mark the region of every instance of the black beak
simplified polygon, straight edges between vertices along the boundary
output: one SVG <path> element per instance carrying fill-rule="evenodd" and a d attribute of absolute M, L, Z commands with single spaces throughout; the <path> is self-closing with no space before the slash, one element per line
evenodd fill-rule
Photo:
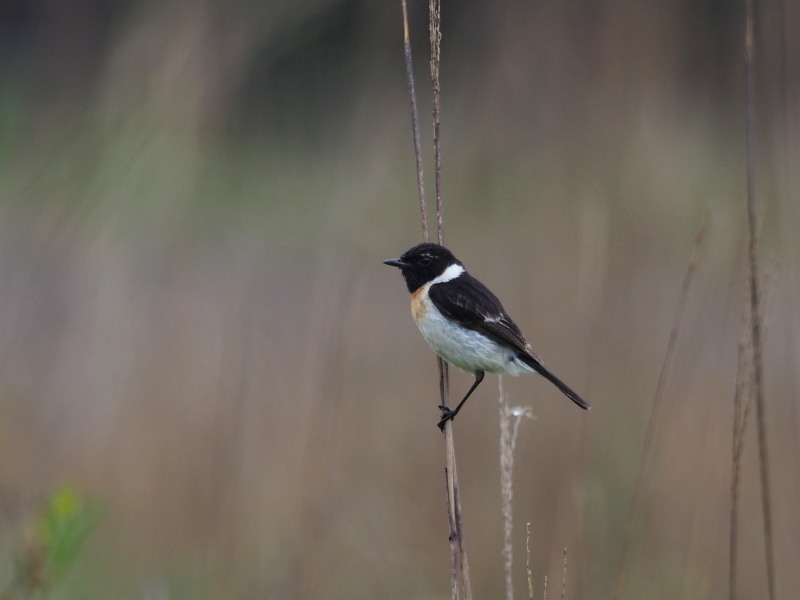
<path fill-rule="evenodd" d="M 400 258 L 394 258 L 388 260 L 382 261 L 387 265 L 395 267 L 402 268 L 409 265 Z"/>

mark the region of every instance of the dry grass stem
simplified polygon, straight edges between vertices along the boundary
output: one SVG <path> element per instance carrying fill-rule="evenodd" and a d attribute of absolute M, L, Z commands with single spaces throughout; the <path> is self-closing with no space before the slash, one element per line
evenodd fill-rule
<path fill-rule="evenodd" d="M 401 4 L 403 19 L 404 45 L 404 52 L 407 84 L 410 100 L 411 119 L 418 187 L 418 191 L 423 235 L 423 239 L 426 243 L 430 238 L 428 227 L 428 220 L 426 199 L 424 187 L 424 177 L 421 146 L 419 131 L 418 113 L 415 88 L 409 30 L 407 5 L 406 0 L 401 0 Z"/>
<path fill-rule="evenodd" d="M 768 596 L 770 600 L 777 598 L 774 563 L 768 445 L 768 438 L 766 426 L 766 411 L 763 380 L 763 353 L 758 262 L 758 232 L 755 188 L 754 123 L 755 119 L 753 58 L 754 54 L 754 20 L 752 0 L 745 0 L 746 12 L 746 19 L 744 49 L 746 78 L 746 151 L 748 250 L 750 302 L 750 337 L 753 363 L 752 382 L 756 408 L 756 419 L 761 480 L 761 490 Z"/>
<path fill-rule="evenodd" d="M 453 598 L 472 599 L 472 594 L 467 555 L 465 547 L 454 443 L 452 419 L 445 425 L 447 492 L 448 490 L 451 560 L 451 591 Z M 440 107 L 440 84 L 439 77 L 441 32 L 440 34 L 441 8 L 439 0 L 431 0 L 429 7 L 431 56 L 430 67 L 433 92 L 433 136 L 435 163 L 434 170 L 436 197 L 437 227 L 437 239 L 439 244 L 443 244 L 443 217 L 441 187 Z M 449 406 L 449 380 L 447 363 L 439 357 L 438 364 L 440 379 L 440 405 Z"/>
<path fill-rule="evenodd" d="M 472 596 L 467 558 L 464 542 L 454 443 L 452 429 L 452 420 L 445 425 L 447 499 L 448 519 L 450 530 L 449 538 L 451 555 L 451 591 L 453 599 L 471 600 Z M 434 133 L 435 179 L 437 202 L 437 241 L 443 244 L 443 225 L 441 192 L 441 156 L 439 138 L 440 88 L 439 82 L 440 32 L 441 11 L 437 0 L 430 3 L 431 74 L 434 97 Z M 427 209 L 425 197 L 421 147 L 408 22 L 408 14 L 406 0 L 401 0 L 403 18 L 405 63 L 410 101 L 420 207 L 424 242 L 430 240 Z M 448 364 L 438 357 L 440 404 L 448 407 L 449 390 Z"/>
<path fill-rule="evenodd" d="M 737 366 L 733 403 L 734 407 L 734 415 L 732 427 L 732 445 L 731 504 L 729 542 L 729 600 L 735 600 L 737 595 L 738 551 L 738 520 L 740 503 L 741 475 L 741 466 L 746 432 L 752 411 L 754 393 L 753 386 L 753 348 L 750 324 L 751 320 L 750 311 L 751 306 L 749 296 L 744 303 L 740 338 L 738 343 Z M 763 333 L 767 331 L 769 323 L 769 316 L 774 298 L 770 291 L 774 289 L 774 269 L 768 268 L 761 287 L 765 292 L 763 296 L 761 321 Z"/>
<path fill-rule="evenodd" d="M 504 392 L 502 375 L 499 379 L 500 442 L 500 463 L 502 512 L 504 524 L 504 534 L 503 551 L 506 592 L 506 600 L 513 600 L 513 546 L 512 542 L 513 530 L 513 514 L 512 510 L 513 490 L 513 475 L 514 453 L 520 423 L 523 417 L 533 418 L 530 407 L 509 407 Z"/>
<path fill-rule="evenodd" d="M 628 548 L 632 534 L 634 520 L 644 486 L 644 478 L 651 459 L 652 445 L 661 405 L 668 373 L 672 364 L 677 337 L 679 332 L 690 287 L 696 267 L 697 260 L 700 249 L 709 225 L 709 217 L 707 214 L 705 220 L 695 236 L 692 250 L 684 276 L 665 354 L 655 391 L 642 449 L 641 460 L 638 468 L 627 516 L 626 524 L 620 554 L 620 560 L 617 573 L 614 595 L 615 600 L 621 599 L 625 579 Z"/>
<path fill-rule="evenodd" d="M 530 532 L 530 522 L 526 522 L 526 572 L 528 595 L 529 600 L 533 600 L 533 591 L 532 572 L 530 566 L 530 550 L 529 546 Z"/>
<path fill-rule="evenodd" d="M 441 0 L 430 0 L 429 7 L 430 20 L 429 24 L 431 55 L 430 66 L 433 97 L 433 133 L 436 204 L 437 220 L 438 242 L 443 245 L 443 219 L 441 185 L 441 155 L 440 132 L 440 95 L 441 91 L 440 80 L 441 32 Z"/>
<path fill-rule="evenodd" d="M 729 600 L 735 600 L 737 583 L 738 541 L 738 519 L 741 460 L 745 431 L 751 407 L 751 393 L 749 385 L 752 380 L 750 372 L 751 362 L 749 358 L 749 351 L 750 347 L 747 324 L 743 318 L 742 329 L 738 346 L 737 370 L 734 394 L 734 415 L 732 431 L 732 463 L 729 556 Z M 747 307 L 744 314 L 747 315 Z"/>

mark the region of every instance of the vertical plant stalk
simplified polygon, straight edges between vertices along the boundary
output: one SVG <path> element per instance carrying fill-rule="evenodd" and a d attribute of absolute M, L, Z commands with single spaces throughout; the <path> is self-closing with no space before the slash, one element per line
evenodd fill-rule
<path fill-rule="evenodd" d="M 428 227 L 428 219 L 426 199 L 424 187 L 424 178 L 417 106 L 409 30 L 407 6 L 406 0 L 401 0 L 401 4 L 403 20 L 404 51 L 407 85 L 410 101 L 411 121 L 418 186 L 418 193 L 424 242 L 428 242 L 430 238 Z"/>
<path fill-rule="evenodd" d="M 513 589 L 513 547 L 512 543 L 513 523 L 512 501 L 513 497 L 513 451 L 514 441 L 511 430 L 511 412 L 504 393 L 502 374 L 498 378 L 499 393 L 500 429 L 500 468 L 502 511 L 504 526 L 503 551 L 506 594 L 506 600 L 513 600 L 514 596 Z"/>
<path fill-rule="evenodd" d="M 533 600 L 533 589 L 532 572 L 530 566 L 530 550 L 529 546 L 530 532 L 530 522 L 526 522 L 526 542 L 525 546 L 526 550 L 526 571 L 527 579 L 528 599 Z"/>
<path fill-rule="evenodd" d="M 531 408 L 527 407 L 509 407 L 504 393 L 503 382 L 503 377 L 499 375 L 499 395 L 498 399 L 500 415 L 500 464 L 502 513 L 504 524 L 504 538 L 502 555 L 504 559 L 504 568 L 506 591 L 506 600 L 513 600 L 513 545 L 512 541 L 513 527 L 513 513 L 512 509 L 514 452 L 520 424 L 522 417 L 532 418 Z M 530 586 L 529 551 L 528 553 L 528 572 Z M 529 537 L 530 527 L 529 522 L 526 529 Z"/>
<path fill-rule="evenodd" d="M 436 204 L 437 220 L 438 243 L 443 245 L 443 223 L 441 181 L 441 155 L 440 132 L 440 96 L 441 92 L 440 81 L 441 17 L 441 0 L 430 0 L 429 7 L 430 20 L 429 25 L 431 52 L 430 66 L 433 96 L 433 135 L 434 151 Z"/>
<path fill-rule="evenodd" d="M 738 347 L 737 371 L 734 395 L 734 415 L 732 431 L 732 462 L 731 495 L 730 530 L 729 549 L 729 600 L 735 600 L 737 585 L 738 542 L 738 520 L 741 461 L 746 425 L 749 419 L 751 403 L 750 399 L 751 395 L 748 383 L 752 378 L 749 369 L 751 363 L 748 359 L 748 347 L 749 337 L 747 331 L 747 324 L 744 320 Z"/>
<path fill-rule="evenodd" d="M 568 567 L 567 558 L 567 548 L 564 548 L 563 555 L 563 563 L 562 580 L 561 597 L 560 595 L 561 600 L 564 600 L 566 595 L 567 577 L 567 565 Z"/>
<path fill-rule="evenodd" d="M 769 471 L 768 440 L 766 425 L 766 411 L 763 380 L 763 353 L 757 242 L 758 242 L 757 214 L 755 194 L 754 121 L 754 83 L 753 79 L 754 29 L 753 0 L 745 0 L 746 16 L 744 51 L 746 78 L 746 155 L 748 250 L 750 305 L 750 332 L 753 356 L 753 377 L 752 384 L 755 397 L 761 484 L 761 490 L 768 596 L 770 600 L 775 600 L 777 596 L 775 580 Z"/>
<path fill-rule="evenodd" d="M 472 600 L 472 595 L 467 556 L 464 544 L 463 526 L 451 420 L 445 425 L 447 503 L 451 557 L 451 592 L 453 600 Z M 441 156 L 439 138 L 440 95 L 439 72 L 440 42 L 440 4 L 435 0 L 431 4 L 431 74 L 434 91 L 434 133 L 435 179 L 437 202 L 437 237 L 439 244 L 443 243 L 443 227 L 441 189 Z M 403 20 L 405 64 L 410 102 L 420 208 L 424 241 L 430 241 L 427 209 L 425 197 L 420 137 L 410 40 L 406 0 L 401 0 Z M 438 357 L 440 404 L 447 406 L 449 395 L 449 381 L 447 363 Z"/>
<path fill-rule="evenodd" d="M 650 462 L 655 429 L 659 414 L 668 373 L 673 361 L 674 351 L 678 333 L 680 328 L 691 282 L 695 271 L 698 254 L 709 224 L 709 216 L 696 234 L 688 265 L 684 277 L 666 351 L 657 383 L 642 449 L 642 457 L 638 468 L 627 516 L 626 524 L 620 551 L 620 560 L 617 573 L 614 595 L 614 600 L 619 600 L 622 596 L 626 573 L 626 563 L 629 545 L 633 530 L 634 517 L 640 501 L 644 486 L 644 477 Z"/>
<path fill-rule="evenodd" d="M 449 420 L 445 427 L 445 436 L 447 468 L 446 472 L 450 522 L 451 568 L 451 588 L 452 598 L 463 598 L 463 600 L 472 600 L 472 593 L 467 554 L 465 546 L 453 432 L 453 421 Z M 431 55 L 430 66 L 433 95 L 433 122 L 434 170 L 437 222 L 437 242 L 443 245 L 443 209 L 441 187 L 440 98 L 441 4 L 439 0 L 429 0 L 429 26 Z M 440 379 L 440 398 L 442 406 L 449 406 L 449 376 L 447 363 L 439 357 L 438 364 Z"/>

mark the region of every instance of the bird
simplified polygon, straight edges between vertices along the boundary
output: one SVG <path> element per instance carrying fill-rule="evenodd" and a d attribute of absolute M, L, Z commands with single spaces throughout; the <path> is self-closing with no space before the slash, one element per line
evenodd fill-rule
<path fill-rule="evenodd" d="M 383 261 L 387 265 L 400 269 L 411 297 L 411 313 L 419 330 L 433 352 L 448 363 L 474 376 L 474 382 L 454 410 L 442 405 L 438 426 L 443 432 L 447 422 L 453 420 L 467 400 L 483 380 L 486 373 L 517 375 L 528 373 L 540 375 L 552 383 L 566 396 L 582 409 L 589 409 L 590 405 L 545 366 L 525 338 L 520 329 L 506 311 L 501 302 L 486 286 L 470 274 L 450 250 L 439 244 L 426 242 L 414 246 L 398 257 Z"/>

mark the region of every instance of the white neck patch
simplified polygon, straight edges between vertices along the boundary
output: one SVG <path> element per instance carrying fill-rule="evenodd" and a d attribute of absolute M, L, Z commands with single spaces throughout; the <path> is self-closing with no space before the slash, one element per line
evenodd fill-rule
<path fill-rule="evenodd" d="M 463 266 L 459 264 L 452 264 L 441 274 L 435 278 L 431 281 L 431 285 L 447 282 L 452 280 L 458 277 L 466 271 Z"/>

